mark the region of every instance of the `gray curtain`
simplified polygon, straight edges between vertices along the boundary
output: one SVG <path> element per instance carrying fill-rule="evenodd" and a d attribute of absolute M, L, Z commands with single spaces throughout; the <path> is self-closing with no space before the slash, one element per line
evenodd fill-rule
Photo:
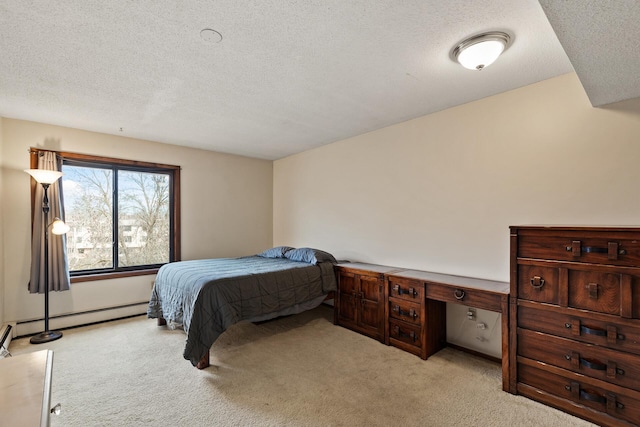
<path fill-rule="evenodd" d="M 68 267 L 66 248 L 66 235 L 55 235 L 50 232 L 50 225 L 56 217 L 64 220 L 64 211 L 62 201 L 62 177 L 49 187 L 48 194 L 50 208 L 47 221 L 48 242 L 49 250 L 49 291 L 62 291 L 70 289 L 70 279 Z M 44 278 L 45 261 L 44 256 L 44 239 L 45 227 L 43 226 L 44 214 L 42 209 L 44 193 L 43 185 L 37 184 L 35 188 L 32 239 L 32 256 L 30 280 L 28 288 L 30 293 L 44 293 L 46 289 Z M 57 159 L 56 153 L 45 151 L 38 153 L 38 169 L 61 171 L 61 159 Z"/>

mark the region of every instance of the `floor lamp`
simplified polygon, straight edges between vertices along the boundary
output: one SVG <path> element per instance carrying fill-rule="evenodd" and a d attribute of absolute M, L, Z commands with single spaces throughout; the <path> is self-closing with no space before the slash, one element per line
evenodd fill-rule
<path fill-rule="evenodd" d="M 43 213 L 44 243 L 44 272 L 45 296 L 44 331 L 32 337 L 29 341 L 33 344 L 40 344 L 56 340 L 62 337 L 62 331 L 49 331 L 49 262 L 48 239 L 49 227 L 51 227 L 51 232 L 56 235 L 62 235 L 69 231 L 69 227 L 59 218 L 55 218 L 53 222 L 49 224 L 48 219 L 49 209 L 48 188 L 62 176 L 62 172 L 40 169 L 29 169 L 24 171 L 29 173 L 36 181 L 42 185 L 44 192 L 42 209 Z"/>

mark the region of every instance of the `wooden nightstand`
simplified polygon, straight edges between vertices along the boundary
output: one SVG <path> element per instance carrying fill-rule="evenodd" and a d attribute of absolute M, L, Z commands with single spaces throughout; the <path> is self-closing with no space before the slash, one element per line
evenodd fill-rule
<path fill-rule="evenodd" d="M 338 277 L 338 290 L 335 305 L 335 322 L 340 325 L 382 342 L 385 338 L 385 305 L 384 280 L 385 274 L 400 270 L 399 268 L 362 263 L 341 263 L 336 265 Z"/>

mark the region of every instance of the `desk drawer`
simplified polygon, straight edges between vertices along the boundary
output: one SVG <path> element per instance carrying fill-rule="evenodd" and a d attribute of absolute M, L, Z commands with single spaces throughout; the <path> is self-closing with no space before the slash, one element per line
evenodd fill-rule
<path fill-rule="evenodd" d="M 388 293 L 389 297 L 397 298 L 409 301 L 412 301 L 420 303 L 424 298 L 424 285 L 422 281 L 392 277 L 388 279 Z"/>
<path fill-rule="evenodd" d="M 419 351 L 422 346 L 421 328 L 419 325 L 415 325 L 393 319 L 389 319 L 389 335 L 390 339 L 396 340 L 414 347 Z"/>
<path fill-rule="evenodd" d="M 426 282 L 425 286 L 426 290 L 426 298 L 440 301 L 458 303 L 492 311 L 501 311 L 501 302 L 502 298 L 500 294 L 493 293 L 477 289 Z"/>
<path fill-rule="evenodd" d="M 417 303 L 407 301 L 395 298 L 389 298 L 389 317 L 401 320 L 412 324 L 419 325 L 422 325 L 421 305 Z"/>
<path fill-rule="evenodd" d="M 640 356 L 620 352 L 602 347 L 537 332 L 518 329 L 518 354 L 526 358 L 550 364 L 558 367 L 625 387 L 640 390 Z"/>

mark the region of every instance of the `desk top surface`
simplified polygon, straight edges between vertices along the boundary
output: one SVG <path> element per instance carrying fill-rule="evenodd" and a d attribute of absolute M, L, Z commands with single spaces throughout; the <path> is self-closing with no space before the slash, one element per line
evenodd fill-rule
<path fill-rule="evenodd" d="M 397 277 L 417 280 L 456 287 L 475 289 L 487 292 L 509 295 L 510 291 L 510 286 L 509 282 L 496 281 L 485 279 L 437 273 L 419 270 L 405 269 L 396 267 L 357 262 L 340 262 L 335 266 L 350 269 L 368 271 L 387 275 Z"/>
<path fill-rule="evenodd" d="M 396 277 L 420 280 L 421 281 L 447 285 L 464 288 L 476 289 L 489 292 L 504 294 L 510 294 L 510 284 L 506 282 L 488 280 L 469 277 L 452 275 L 416 270 L 403 270 L 389 274 Z"/>
<path fill-rule="evenodd" d="M 396 267 L 373 264 L 357 262 L 340 262 L 335 266 L 345 268 L 360 270 L 373 272 L 375 273 L 388 274 L 393 272 L 403 270 L 400 268 Z"/>

